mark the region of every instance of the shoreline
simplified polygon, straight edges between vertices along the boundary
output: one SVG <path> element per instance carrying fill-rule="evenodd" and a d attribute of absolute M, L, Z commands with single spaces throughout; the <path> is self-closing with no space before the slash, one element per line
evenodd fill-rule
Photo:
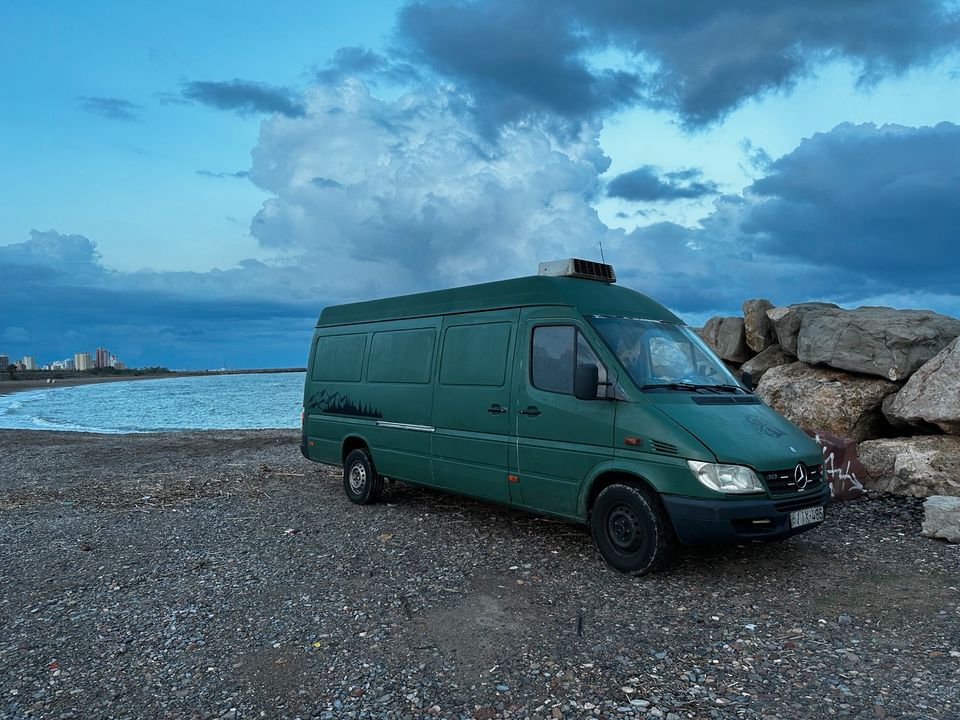
<path fill-rule="evenodd" d="M 138 375 L 106 376 L 72 377 L 55 379 L 54 382 L 47 382 L 48 378 L 37 378 L 17 380 L 0 380 L 0 396 L 11 394 L 22 391 L 41 389 L 51 389 L 109 382 L 166 379 L 188 377 L 223 375 L 256 374 L 294 372 L 304 372 L 303 368 L 292 368 L 290 369 L 263 369 L 216 371 L 193 371 Z"/>

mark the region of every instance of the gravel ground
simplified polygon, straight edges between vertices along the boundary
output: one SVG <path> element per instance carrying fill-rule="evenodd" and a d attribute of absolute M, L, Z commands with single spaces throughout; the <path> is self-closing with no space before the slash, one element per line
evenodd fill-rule
<path fill-rule="evenodd" d="M 398 484 L 390 487 L 384 504 L 362 508 L 351 505 L 341 491 L 338 468 L 312 465 L 300 459 L 296 434 L 284 431 L 204 432 L 114 436 L 3 430 L 0 434 L 0 716 L 67 718 L 587 718 L 959 718 L 960 710 L 960 548 L 920 537 L 920 502 L 880 496 L 830 508 L 825 526 L 783 543 L 685 550 L 674 568 L 644 579 L 623 576 L 603 565 L 584 528 Z"/>

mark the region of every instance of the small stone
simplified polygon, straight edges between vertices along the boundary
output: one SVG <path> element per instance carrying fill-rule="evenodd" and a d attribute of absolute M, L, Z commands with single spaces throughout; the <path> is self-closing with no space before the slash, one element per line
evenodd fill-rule
<path fill-rule="evenodd" d="M 852 617 L 846 614 L 841 614 L 838 618 L 838 623 L 841 625 L 850 625 L 852 622 Z"/>

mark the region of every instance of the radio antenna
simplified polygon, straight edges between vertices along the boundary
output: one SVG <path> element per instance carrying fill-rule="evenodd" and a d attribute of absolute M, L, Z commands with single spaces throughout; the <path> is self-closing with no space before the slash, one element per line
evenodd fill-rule
<path fill-rule="evenodd" d="M 604 264 L 605 264 L 605 260 L 602 245 L 602 241 L 598 240 L 599 250 L 600 248 L 601 259 Z"/>

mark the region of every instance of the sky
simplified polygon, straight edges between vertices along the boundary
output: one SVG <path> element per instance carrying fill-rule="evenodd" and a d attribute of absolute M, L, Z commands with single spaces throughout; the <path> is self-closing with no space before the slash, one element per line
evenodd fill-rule
<path fill-rule="evenodd" d="M 656 298 L 694 326 L 714 314 L 736 314 L 744 300 L 764 296 L 779 305 L 810 300 L 926 308 L 960 317 L 960 2 L 932 0 L 733 1 L 481 0 L 247 3 L 243 2 L 83 3 L 0 0 L 0 217 L 0 354 L 49 362 L 104 345 L 132 366 L 163 365 L 174 368 L 303 366 L 316 317 L 323 306 L 532 274 L 541 260 L 605 255 L 623 284 Z"/>

